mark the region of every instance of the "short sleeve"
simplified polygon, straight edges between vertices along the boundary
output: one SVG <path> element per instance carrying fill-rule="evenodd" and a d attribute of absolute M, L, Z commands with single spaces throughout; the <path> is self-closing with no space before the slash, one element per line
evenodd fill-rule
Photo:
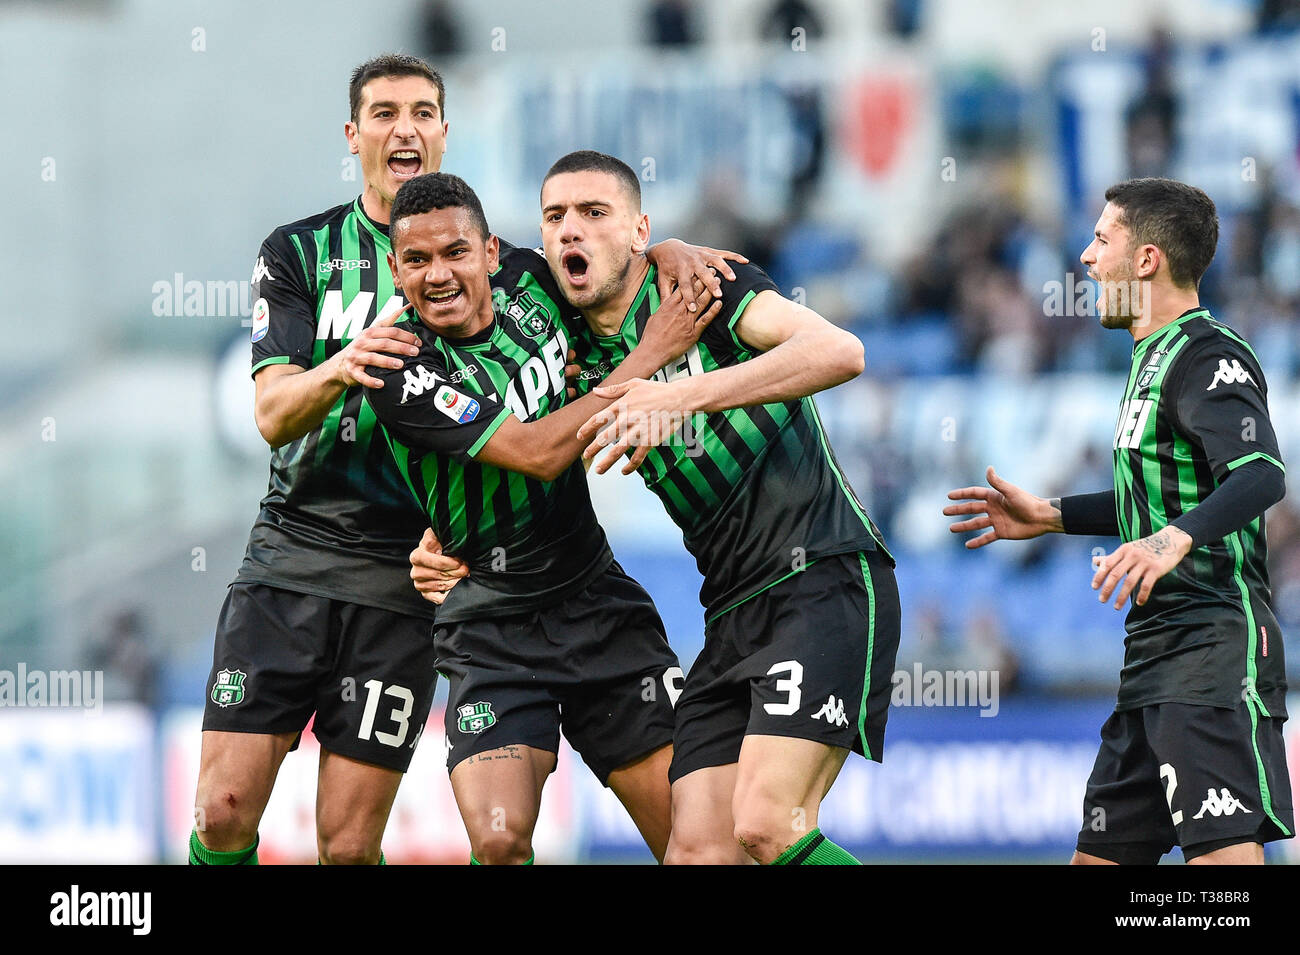
<path fill-rule="evenodd" d="M 403 369 L 370 368 L 369 372 L 384 382 L 383 389 L 366 389 L 366 397 L 379 421 L 394 441 L 417 453 L 436 453 L 463 460 L 473 458 L 512 413 L 499 401 L 488 397 L 471 395 L 450 384 L 446 364 L 433 346 L 426 344 L 420 355 L 407 360 Z M 415 331 L 408 323 L 399 323 L 399 327 Z"/>
<path fill-rule="evenodd" d="M 309 288 L 301 256 L 289 236 L 276 231 L 263 243 L 254 266 L 251 284 L 254 301 L 252 316 L 252 374 L 268 365 L 291 363 L 310 370 L 315 339 L 315 300 Z"/>
<path fill-rule="evenodd" d="M 1222 481 L 1231 470 L 1253 460 L 1263 459 L 1284 470 L 1276 435 L 1268 412 L 1266 384 L 1256 358 L 1250 348 L 1226 334 L 1191 345 L 1196 351 L 1184 357 L 1170 374 L 1175 424 L 1182 433 L 1192 436 L 1201 445 L 1216 481 Z"/>
<path fill-rule="evenodd" d="M 736 326 L 751 300 L 759 293 L 766 290 L 779 291 L 778 286 L 762 269 L 752 264 L 742 264 L 732 263 L 732 269 L 736 276 L 734 281 L 722 280 L 722 307 L 719 314 L 700 337 L 711 346 L 723 345 L 742 354 L 752 353 L 754 349 L 741 340 L 736 331 Z"/>

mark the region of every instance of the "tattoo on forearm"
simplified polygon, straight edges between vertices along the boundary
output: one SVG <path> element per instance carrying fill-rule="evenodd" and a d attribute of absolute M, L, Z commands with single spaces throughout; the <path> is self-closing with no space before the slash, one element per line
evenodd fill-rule
<path fill-rule="evenodd" d="M 1061 510 L 1061 498 L 1057 497 L 1049 500 L 1049 505 L 1059 513 Z"/>

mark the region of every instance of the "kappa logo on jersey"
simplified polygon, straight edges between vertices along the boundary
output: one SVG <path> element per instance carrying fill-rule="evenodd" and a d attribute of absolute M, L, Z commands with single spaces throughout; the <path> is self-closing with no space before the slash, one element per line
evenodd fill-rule
<path fill-rule="evenodd" d="M 259 298 L 254 304 L 252 312 L 252 321 L 251 342 L 257 342 L 266 336 L 269 330 L 269 306 L 266 298 Z"/>
<path fill-rule="evenodd" d="M 477 734 L 494 725 L 497 721 L 490 702 L 479 702 L 458 706 L 458 729 L 463 733 Z"/>
<path fill-rule="evenodd" d="M 329 275 L 333 270 L 346 271 L 360 269 L 370 269 L 372 260 L 362 259 L 348 259 L 336 258 L 319 264 L 318 269 L 320 274 Z"/>
<path fill-rule="evenodd" d="M 451 374 L 448 379 L 451 384 L 458 384 L 468 377 L 472 378 L 480 370 L 477 364 L 472 363 L 463 368 Z"/>
<path fill-rule="evenodd" d="M 1241 365 L 1239 360 L 1233 359 L 1230 364 L 1227 359 L 1220 359 L 1219 364 L 1212 381 L 1205 391 L 1215 390 L 1220 383 L 1227 384 L 1239 384 L 1247 382 L 1255 384 L 1252 377 Z"/>
<path fill-rule="evenodd" d="M 846 716 L 843 699 L 837 699 L 832 693 L 819 711 L 811 716 L 814 720 L 823 718 L 830 724 L 834 726 L 848 726 L 849 722 Z"/>
<path fill-rule="evenodd" d="M 263 278 L 269 281 L 274 281 L 269 269 L 266 265 L 263 256 L 259 256 L 254 267 L 251 279 L 250 284 L 255 286 Z"/>
<path fill-rule="evenodd" d="M 440 377 L 423 365 L 417 365 L 414 370 L 408 369 L 404 372 L 404 381 L 401 404 L 405 404 L 408 398 L 413 395 L 418 396 L 424 394 L 425 390 L 433 387 L 441 381 Z"/>
<path fill-rule="evenodd" d="M 245 686 L 246 674 L 241 670 L 232 670 L 222 669 L 217 674 L 211 693 L 212 701 L 223 708 L 236 705 L 243 701 L 245 694 Z"/>
<path fill-rule="evenodd" d="M 520 292 L 507 302 L 501 310 L 503 314 L 515 321 L 520 331 L 531 338 L 538 339 L 545 335 L 550 326 L 550 314 L 546 307 L 535 300 L 527 290 Z"/>
<path fill-rule="evenodd" d="M 1122 407 L 1114 436 L 1113 449 L 1129 448 L 1135 449 L 1140 447 L 1147 422 L 1155 403 L 1154 399 L 1142 399 L 1134 398 L 1126 401 Z"/>
<path fill-rule="evenodd" d="M 1166 350 L 1158 350 L 1153 352 L 1146 364 L 1141 369 L 1137 383 L 1137 388 L 1147 388 L 1155 378 L 1162 360 L 1170 353 Z"/>
<path fill-rule="evenodd" d="M 1207 790 L 1207 796 L 1197 814 L 1191 817 L 1196 820 L 1201 819 L 1207 811 L 1216 818 L 1225 815 L 1232 815 L 1239 810 L 1247 814 L 1252 814 L 1250 810 L 1238 799 L 1232 795 L 1224 786 L 1218 794 L 1212 787 Z"/>
<path fill-rule="evenodd" d="M 466 423 L 473 420 L 478 416 L 480 405 L 477 401 L 443 384 L 435 394 L 435 404 L 439 411 L 458 423 Z"/>
<path fill-rule="evenodd" d="M 581 371 L 578 377 L 580 381 L 589 381 L 602 379 L 612 371 L 612 366 L 608 360 L 602 359 L 597 365 L 592 368 Z"/>

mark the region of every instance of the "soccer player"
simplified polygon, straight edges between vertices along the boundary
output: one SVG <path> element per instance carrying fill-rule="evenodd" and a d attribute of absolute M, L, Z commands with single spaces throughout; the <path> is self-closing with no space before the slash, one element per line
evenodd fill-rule
<path fill-rule="evenodd" d="M 321 862 L 373 863 L 382 859 L 380 841 L 396 791 L 428 716 L 436 678 L 431 634 L 434 607 L 412 588 L 407 558 L 427 520 L 413 501 L 384 441 L 375 441 L 373 413 L 362 402 L 362 386 L 380 384 L 365 368 L 398 366 L 419 349 L 414 332 L 392 327 L 405 302 L 387 262 L 390 206 L 401 184 L 439 167 L 446 147 L 445 90 L 440 75 L 417 57 L 384 55 L 360 65 L 351 76 L 345 136 L 361 164 L 365 191 L 355 200 L 276 229 L 262 245 L 254 268 L 253 357 L 257 425 L 272 449 L 270 482 L 242 564 L 220 614 L 205 711 L 191 863 L 248 864 L 257 862 L 257 828 L 282 761 L 313 713 L 321 750 L 317 805 L 318 847 Z M 717 255 L 673 243 L 660 249 L 673 276 L 720 264 Z"/>
<path fill-rule="evenodd" d="M 1214 203 L 1201 189 L 1168 179 L 1136 179 L 1110 187 L 1091 242 L 1080 257 L 1100 286 L 1101 325 L 1128 330 L 1136 343 L 1113 438 L 1115 487 L 1102 492 L 1045 501 L 987 471 L 989 486 L 950 491 L 946 516 L 977 515 L 951 525 L 952 532 L 990 529 L 965 544 L 974 549 L 1000 539 L 1022 540 L 1049 532 L 1117 536 L 1125 543 L 1099 561 L 1091 586 L 1118 610 L 1131 600 L 1116 709 L 1101 730 L 1101 746 L 1086 791 L 1083 820 L 1073 864 L 1154 864 L 1177 844 L 1188 862 L 1211 864 L 1263 863 L 1263 842 L 1292 837 L 1294 826 L 1282 731 L 1286 687 L 1282 635 L 1269 603 L 1263 512 L 1284 496 L 1283 466 L 1268 412 L 1265 379 L 1251 346 L 1199 304 L 1198 285 L 1215 252 L 1219 226 Z"/>
<path fill-rule="evenodd" d="M 434 633 L 438 669 L 450 680 L 446 725 L 451 781 L 477 863 L 529 863 L 542 789 L 556 762 L 560 729 L 591 769 L 623 802 L 657 858 L 663 859 L 671 820 L 667 772 L 673 732 L 672 689 L 681 672 L 649 595 L 615 563 L 589 499 L 577 427 L 610 402 L 592 395 L 567 405 L 564 370 L 568 345 L 557 286 L 533 253 L 521 253 L 491 236 L 479 200 L 462 179 L 441 173 L 419 177 L 401 188 L 392 211 L 392 277 L 416 308 L 423 346 L 400 368 L 377 368 L 382 386 L 366 393 L 407 482 L 446 551 L 470 567 L 440 609 Z M 722 305 L 703 290 L 689 314 L 681 291 L 673 294 L 614 380 L 650 373 L 685 352 Z"/>
<path fill-rule="evenodd" d="M 345 128 L 350 150 L 360 157 L 365 187 L 360 198 L 275 230 L 261 246 L 254 271 L 253 356 L 257 425 L 272 449 L 271 479 L 242 564 L 221 611 L 205 711 L 192 864 L 255 864 L 257 829 L 281 762 L 312 715 L 321 745 L 317 808 L 318 852 L 323 863 L 375 863 L 382 859 L 380 840 L 399 784 L 429 712 L 435 683 L 431 606 L 412 593 L 405 558 L 423 523 L 361 398 L 366 368 L 417 352 L 418 337 L 390 326 L 403 303 L 386 264 L 388 211 L 400 184 L 438 165 L 445 149 L 444 88 L 440 75 L 413 57 L 385 56 L 361 65 L 352 75 L 349 91 L 351 117 Z"/>
<path fill-rule="evenodd" d="M 678 697 L 671 769 L 673 822 L 667 862 L 854 864 L 853 857 L 823 837 L 817 826 L 818 809 L 851 748 L 879 761 L 899 632 L 899 608 L 890 555 L 837 465 L 809 395 L 860 374 L 864 362 L 859 341 L 781 296 L 760 269 L 741 265 L 723 286 L 722 311 L 684 356 L 653 371 L 657 381 L 633 381 L 600 394 L 619 398 L 620 415 L 634 399 L 665 412 L 706 411 L 691 441 L 673 440 L 649 450 L 639 471 L 679 525 L 703 575 L 706 642 Z M 563 293 L 586 320 L 574 343 L 584 392 L 611 368 L 624 373 L 660 302 L 655 268 L 643 255 L 649 236 L 649 218 L 641 212 L 639 182 L 629 166 L 612 157 L 584 150 L 559 159 L 542 186 L 542 233 L 547 261 Z M 437 575 L 429 558 L 416 553 L 414 574 L 426 588 Z M 595 431 L 594 416 L 583 425 L 583 442 Z"/>

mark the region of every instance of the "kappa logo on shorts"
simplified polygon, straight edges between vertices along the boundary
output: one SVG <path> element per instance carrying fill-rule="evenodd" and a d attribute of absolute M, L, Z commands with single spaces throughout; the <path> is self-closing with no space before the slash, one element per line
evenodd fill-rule
<path fill-rule="evenodd" d="M 217 674 L 211 693 L 212 701 L 223 708 L 236 705 L 243 701 L 245 694 L 245 688 L 244 684 L 247 676 L 242 670 L 232 670 L 222 669 Z"/>
<path fill-rule="evenodd" d="M 845 713 L 844 701 L 831 694 L 827 701 L 817 713 L 813 714 L 812 719 L 824 718 L 830 724 L 834 726 L 848 726 L 849 722 Z"/>
<path fill-rule="evenodd" d="M 1212 787 L 1207 790 L 1207 796 L 1197 814 L 1191 817 L 1197 820 L 1201 819 L 1207 811 L 1216 818 L 1225 815 L 1232 815 L 1239 810 L 1248 815 L 1252 812 L 1238 799 L 1231 795 L 1227 787 L 1223 787 L 1218 795 Z"/>
<path fill-rule="evenodd" d="M 459 730 L 463 733 L 477 734 L 494 725 L 497 721 L 490 703 L 481 701 L 470 704 L 465 704 L 458 707 L 459 718 L 457 725 Z"/>

